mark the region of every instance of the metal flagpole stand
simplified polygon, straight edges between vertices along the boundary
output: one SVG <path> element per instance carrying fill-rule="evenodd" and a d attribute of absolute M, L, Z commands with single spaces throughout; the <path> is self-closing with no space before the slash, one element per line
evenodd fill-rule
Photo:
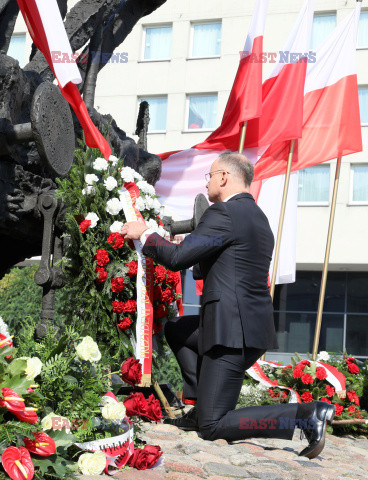
<path fill-rule="evenodd" d="M 341 157 L 337 159 L 337 160 L 332 201 L 331 208 L 327 240 L 324 263 L 319 300 L 318 309 L 315 332 L 313 348 L 313 360 L 315 361 L 317 356 L 319 343 L 322 320 L 323 309 L 325 297 L 329 261 L 332 237 L 334 222 L 338 189 L 340 172 L 341 166 Z"/>

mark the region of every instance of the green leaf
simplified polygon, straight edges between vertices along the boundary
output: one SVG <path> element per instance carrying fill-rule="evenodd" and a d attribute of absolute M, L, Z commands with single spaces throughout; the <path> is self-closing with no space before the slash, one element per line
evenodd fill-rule
<path fill-rule="evenodd" d="M 68 467 L 73 465 L 74 463 L 56 455 L 51 456 L 46 458 L 32 458 L 34 466 L 39 468 L 41 474 L 51 473 L 50 469 L 54 471 L 60 478 L 64 478 L 70 472 Z"/>
<path fill-rule="evenodd" d="M 67 447 L 72 445 L 76 440 L 75 436 L 72 434 L 66 432 L 64 428 L 61 430 L 51 430 L 47 432 L 50 437 L 54 440 L 56 447 L 56 448 L 61 447 Z"/>
<path fill-rule="evenodd" d="M 63 378 L 63 380 L 69 384 L 78 384 L 78 380 L 73 376 L 69 375 L 65 375 Z"/>
<path fill-rule="evenodd" d="M 27 390 L 33 382 L 29 380 L 27 380 L 25 376 L 17 375 L 16 376 L 10 377 L 9 376 L 5 377 L 3 383 L 2 381 L 2 386 L 8 388 L 12 389 L 17 392 L 20 396 L 27 394 Z"/>
<path fill-rule="evenodd" d="M 27 360 L 20 359 L 16 359 L 10 363 L 7 369 L 6 368 L 7 373 L 9 373 L 14 376 L 17 375 L 24 374 L 27 367 Z"/>

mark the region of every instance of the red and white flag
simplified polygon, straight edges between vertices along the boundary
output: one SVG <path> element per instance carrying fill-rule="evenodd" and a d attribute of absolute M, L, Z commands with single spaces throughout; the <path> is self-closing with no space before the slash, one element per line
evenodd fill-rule
<path fill-rule="evenodd" d="M 56 0 L 17 0 L 19 6 L 32 39 L 35 44 L 45 57 L 50 67 L 58 81 L 61 92 L 64 97 L 70 104 L 83 128 L 87 145 L 93 148 L 99 148 L 104 157 L 107 159 L 111 156 L 111 149 L 108 143 L 92 122 L 85 104 L 76 85 L 82 82 L 79 70 L 74 60 L 73 62 L 74 57 L 57 2 Z M 65 59 L 70 60 L 63 62 L 57 61 L 58 55 L 53 55 L 53 52 L 58 52 Z"/>

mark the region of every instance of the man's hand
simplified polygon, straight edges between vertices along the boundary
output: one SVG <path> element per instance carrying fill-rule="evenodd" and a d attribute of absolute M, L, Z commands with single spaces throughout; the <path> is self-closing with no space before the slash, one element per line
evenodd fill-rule
<path fill-rule="evenodd" d="M 139 240 L 144 231 L 148 230 L 148 228 L 145 224 L 144 222 L 139 221 L 135 221 L 133 222 L 128 222 L 124 224 L 121 231 L 121 235 L 123 235 L 124 239 L 127 240 L 131 239 L 132 240 Z"/>

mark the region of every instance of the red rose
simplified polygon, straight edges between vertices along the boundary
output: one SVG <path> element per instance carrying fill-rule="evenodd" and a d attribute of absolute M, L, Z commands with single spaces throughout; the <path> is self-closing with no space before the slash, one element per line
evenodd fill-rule
<path fill-rule="evenodd" d="M 111 233 L 108 237 L 107 241 L 114 249 L 118 249 L 124 246 L 124 238 L 120 233 L 114 232 L 116 233 Z"/>
<path fill-rule="evenodd" d="M 133 260 L 125 265 L 129 268 L 129 272 L 127 274 L 130 278 L 137 275 L 138 267 L 138 262 Z"/>
<path fill-rule="evenodd" d="M 320 400 L 325 402 L 331 404 L 331 401 L 327 398 L 326 397 L 322 397 Z"/>
<path fill-rule="evenodd" d="M 305 392 L 301 395 L 301 399 L 302 399 L 304 403 L 308 403 L 313 401 L 313 397 L 311 393 L 309 392 Z"/>
<path fill-rule="evenodd" d="M 153 330 L 154 334 L 158 334 L 162 329 L 163 328 L 163 324 L 161 323 L 154 322 L 153 325 Z"/>
<path fill-rule="evenodd" d="M 169 305 L 173 302 L 174 298 L 174 296 L 170 288 L 166 288 L 162 295 L 163 300 L 169 304 Z"/>
<path fill-rule="evenodd" d="M 82 234 L 84 234 L 91 224 L 91 220 L 83 220 L 79 225 L 80 230 Z"/>
<path fill-rule="evenodd" d="M 347 364 L 352 363 L 356 363 L 356 362 L 355 358 L 346 356 L 342 357 L 344 358 Z"/>
<path fill-rule="evenodd" d="M 128 461 L 128 466 L 135 468 L 139 470 L 143 470 L 151 468 L 155 465 L 161 456 L 162 452 L 159 446 L 145 445 L 143 449 L 135 449 L 133 454 Z"/>
<path fill-rule="evenodd" d="M 160 422 L 163 417 L 161 408 L 159 400 L 156 399 L 152 393 L 147 400 L 148 410 L 146 416 L 147 418 L 156 422 Z"/>
<path fill-rule="evenodd" d="M 109 263 L 109 256 L 106 250 L 102 249 L 97 249 L 96 255 L 95 256 L 95 260 L 97 260 L 97 265 L 102 267 Z"/>
<path fill-rule="evenodd" d="M 300 369 L 298 366 L 294 368 L 293 373 L 293 378 L 297 379 L 302 377 L 303 375 L 303 371 L 304 370 Z"/>
<path fill-rule="evenodd" d="M 159 285 L 155 285 L 153 291 L 153 300 L 156 301 L 161 301 L 162 299 L 162 287 Z"/>
<path fill-rule="evenodd" d="M 168 276 L 166 280 L 166 282 L 167 284 L 173 286 L 171 287 L 176 287 L 180 280 L 180 272 L 174 272 L 169 270 L 168 272 Z"/>
<path fill-rule="evenodd" d="M 169 311 L 168 307 L 163 304 L 161 304 L 154 310 L 153 317 L 155 319 L 160 319 L 166 317 Z"/>
<path fill-rule="evenodd" d="M 142 375 L 142 366 L 138 359 L 131 357 L 126 360 L 123 363 L 120 370 L 120 375 L 123 381 L 133 386 L 140 383 Z"/>
<path fill-rule="evenodd" d="M 355 405 L 350 405 L 348 408 L 348 412 L 355 412 L 356 408 Z"/>
<path fill-rule="evenodd" d="M 113 312 L 120 314 L 124 312 L 124 308 L 125 304 L 124 302 L 114 301 L 112 304 L 113 308 Z"/>
<path fill-rule="evenodd" d="M 36 432 L 32 434 L 35 439 L 31 439 L 27 437 L 23 437 L 23 441 L 26 449 L 32 453 L 45 457 L 47 457 L 54 454 L 56 449 L 55 442 L 50 436 L 43 432 Z"/>
<path fill-rule="evenodd" d="M 357 374 L 358 374 L 360 370 L 358 366 L 359 365 L 357 365 L 353 363 L 349 363 L 348 365 L 348 369 L 350 373 Z"/>
<path fill-rule="evenodd" d="M 125 399 L 123 403 L 126 409 L 126 414 L 128 417 L 139 416 L 143 416 L 147 415 L 148 409 L 148 405 L 146 400 L 141 392 L 131 393 L 130 396 Z"/>
<path fill-rule="evenodd" d="M 335 414 L 336 416 L 340 416 L 343 412 L 343 406 L 338 404 L 338 403 L 333 404 L 335 405 L 336 409 Z"/>
<path fill-rule="evenodd" d="M 331 385 L 326 385 L 326 393 L 328 397 L 333 397 L 333 396 L 335 392 L 335 391 L 334 387 L 329 386 Z"/>
<path fill-rule="evenodd" d="M 113 281 L 111 282 L 112 286 L 112 291 L 116 293 L 117 292 L 121 292 L 124 288 L 125 285 L 123 277 L 117 277 L 111 280 Z"/>
<path fill-rule="evenodd" d="M 155 275 L 157 283 L 159 283 L 163 282 L 166 278 L 166 268 L 162 266 L 156 266 L 155 269 Z"/>
<path fill-rule="evenodd" d="M 350 402 L 355 403 L 357 405 L 359 405 L 359 398 L 355 391 L 352 390 L 347 392 L 347 396 Z"/>
<path fill-rule="evenodd" d="M 106 271 L 102 268 L 100 267 L 96 267 L 95 272 L 98 273 L 98 277 L 95 280 L 100 283 L 102 283 L 106 281 L 108 275 Z"/>
<path fill-rule="evenodd" d="M 305 384 L 312 384 L 314 380 L 312 376 L 309 374 L 303 374 L 301 378 L 302 382 Z"/>
<path fill-rule="evenodd" d="M 319 380 L 323 380 L 327 378 L 327 374 L 324 368 L 322 367 L 317 367 L 316 370 L 316 376 Z"/>
<path fill-rule="evenodd" d="M 125 317 L 118 325 L 119 328 L 124 331 L 129 329 L 130 328 L 132 324 L 132 320 L 128 317 Z"/>

